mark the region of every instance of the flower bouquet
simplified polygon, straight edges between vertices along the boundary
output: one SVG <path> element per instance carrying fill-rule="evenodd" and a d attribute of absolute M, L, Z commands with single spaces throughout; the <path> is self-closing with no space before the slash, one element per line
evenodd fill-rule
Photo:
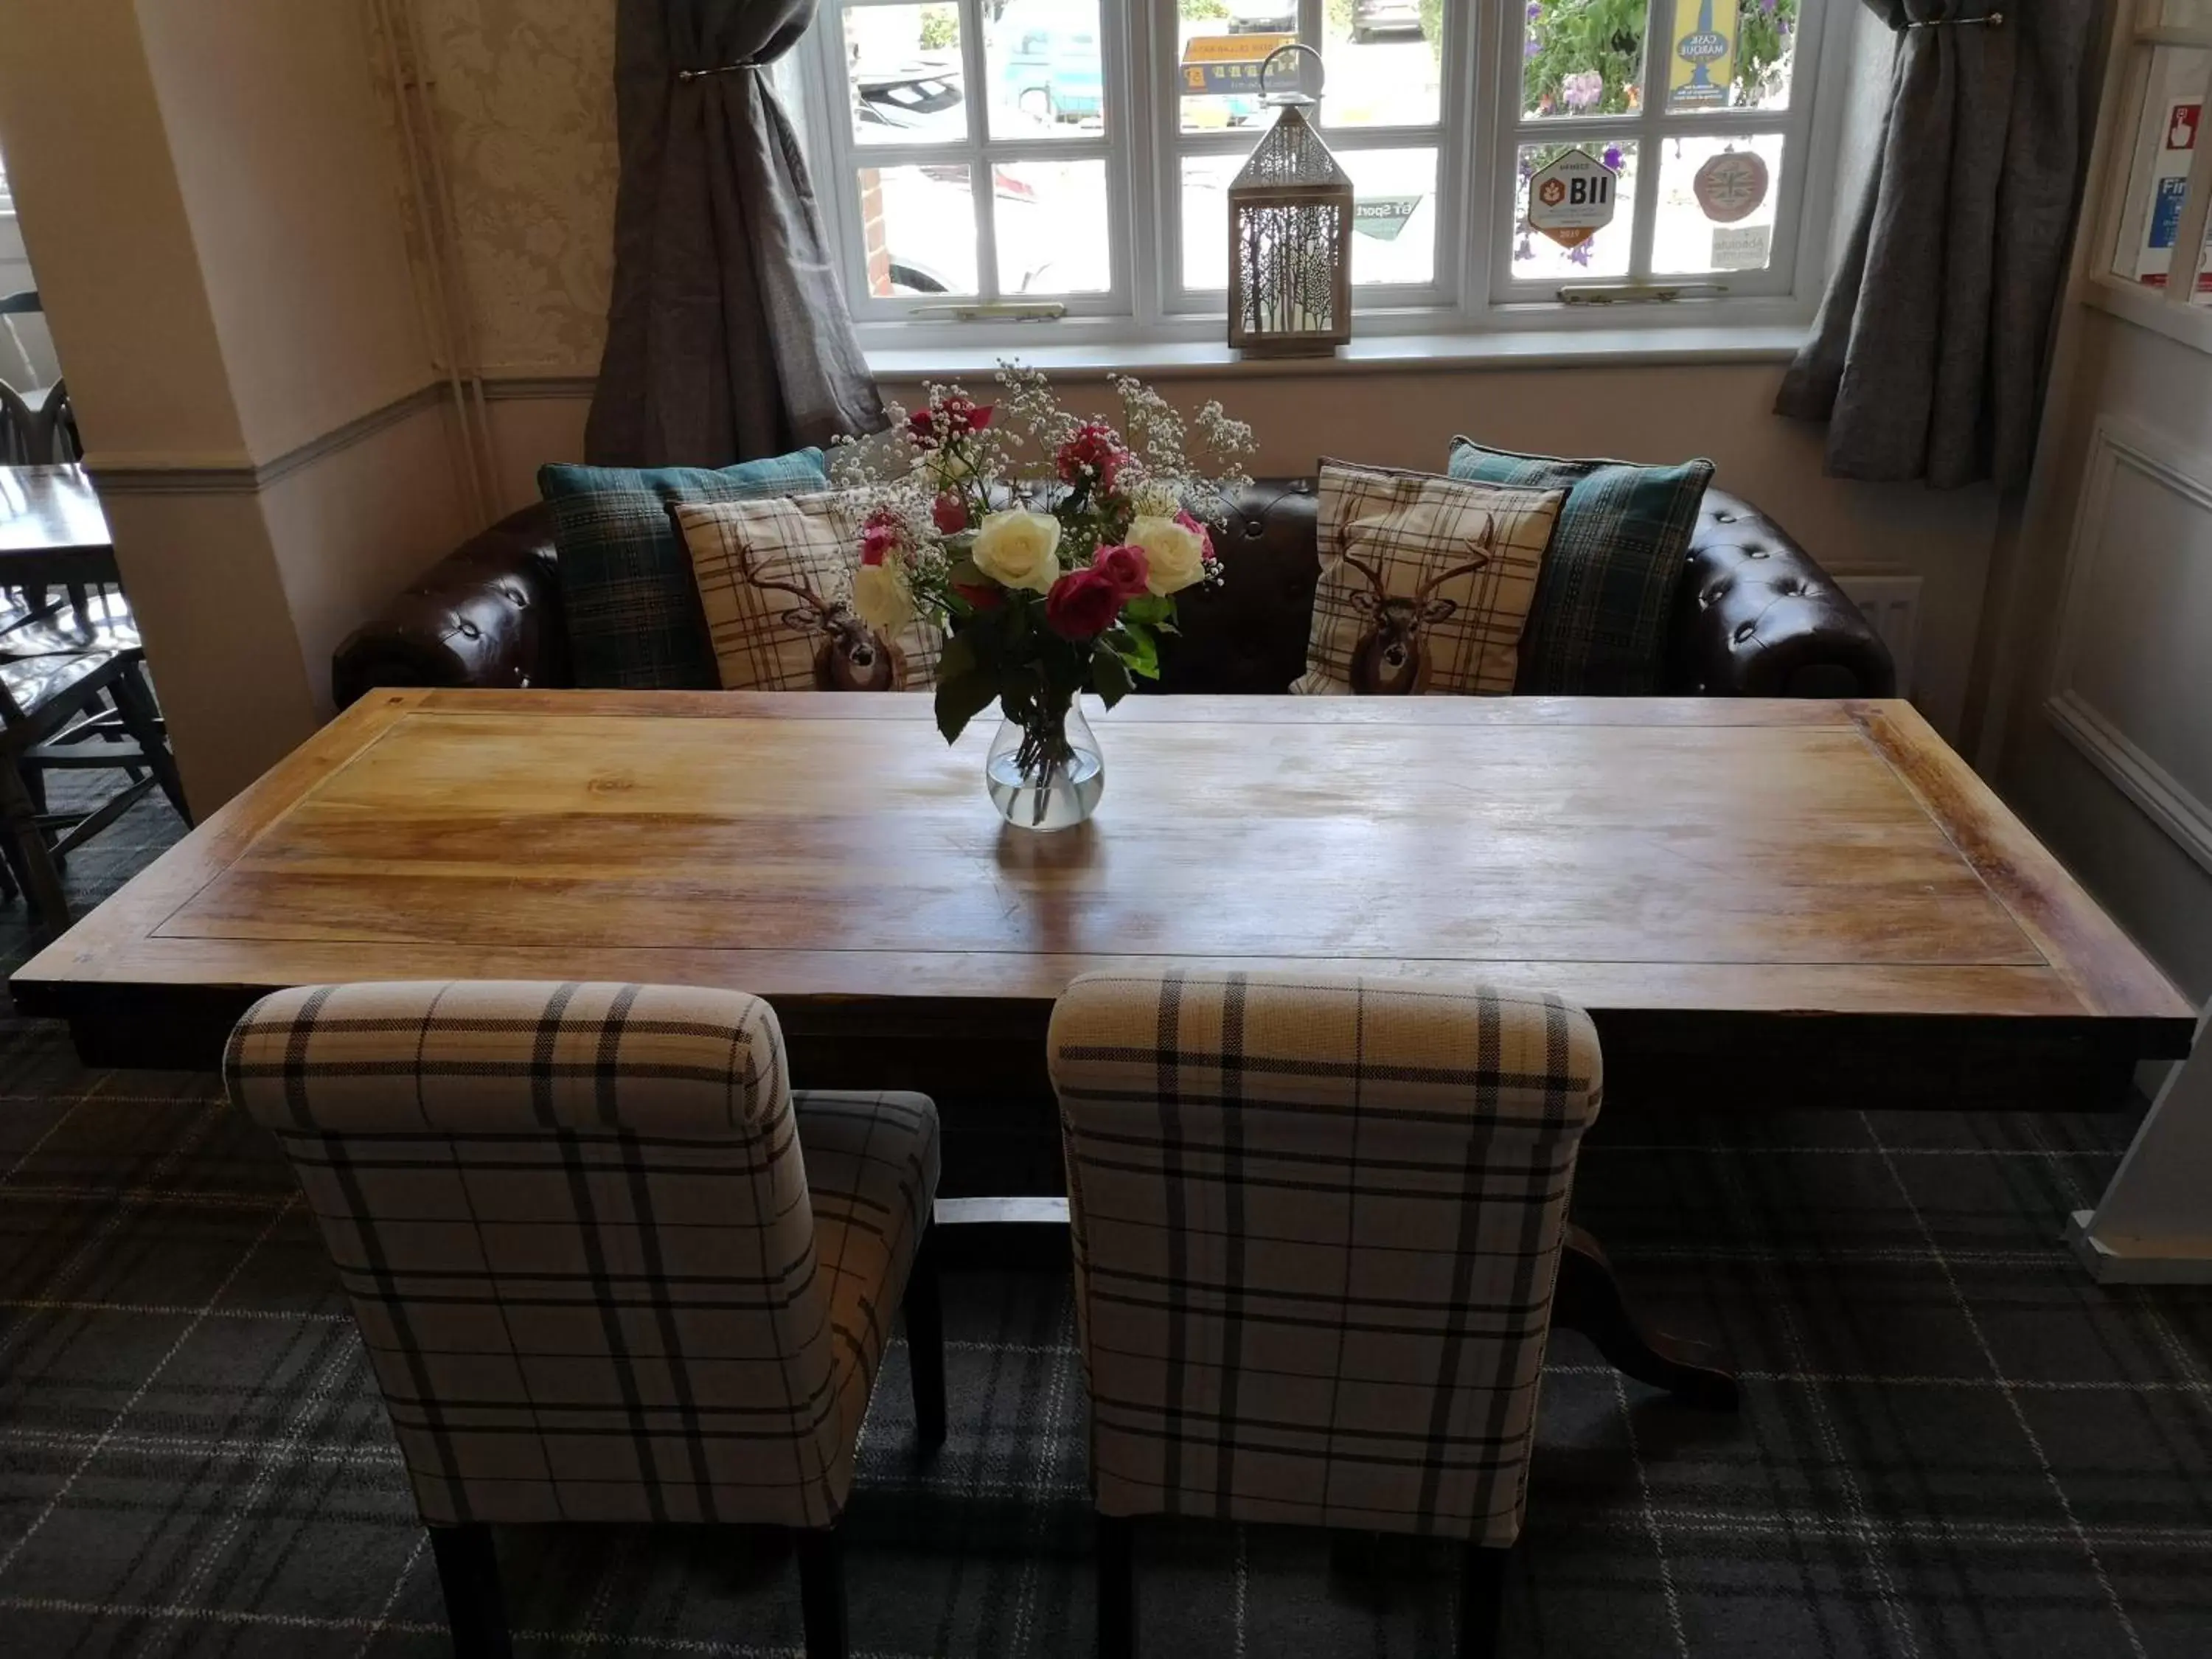
<path fill-rule="evenodd" d="M 1000 401 L 980 404 L 958 386 L 928 386 L 928 404 L 909 415 L 895 405 L 890 440 L 840 441 L 831 474 L 839 486 L 859 493 L 862 526 L 852 605 L 863 623 L 886 635 L 920 617 L 945 633 L 935 696 L 937 723 L 949 743 L 995 702 L 1005 720 L 986 766 L 988 791 L 1006 821 L 1032 829 L 1061 829 L 1089 817 L 1103 789 L 1103 763 L 1075 700 L 1088 690 L 1111 708 L 1139 679 L 1158 678 L 1160 637 L 1176 631 L 1176 593 L 1220 579 L 1211 535 L 1255 448 L 1251 429 L 1210 402 L 1188 419 L 1138 380 L 1115 379 L 1119 425 L 1065 410 L 1041 373 L 1006 363 L 999 370 Z"/>

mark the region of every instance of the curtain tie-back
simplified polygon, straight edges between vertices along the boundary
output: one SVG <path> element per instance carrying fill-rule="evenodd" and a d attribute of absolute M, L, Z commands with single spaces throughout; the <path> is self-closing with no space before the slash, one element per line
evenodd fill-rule
<path fill-rule="evenodd" d="M 1952 17 L 1948 16 L 1923 21 L 1908 21 L 1900 26 L 1901 31 L 1941 27 L 1953 25 L 2002 27 L 2005 20 L 2002 11 L 1992 11 L 1982 16 Z"/>
<path fill-rule="evenodd" d="M 722 65 L 702 69 L 684 69 L 677 71 L 676 79 L 680 83 L 687 83 L 696 80 L 760 68 L 761 64 L 756 60 L 748 58 Z"/>

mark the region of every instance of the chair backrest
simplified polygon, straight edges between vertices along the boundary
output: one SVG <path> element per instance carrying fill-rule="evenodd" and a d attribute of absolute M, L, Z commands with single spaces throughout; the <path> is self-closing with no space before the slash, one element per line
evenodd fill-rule
<path fill-rule="evenodd" d="M 1092 1401 L 1092 1475 L 1099 1510 L 1111 1516 L 1166 1513 L 1446 1536 L 1502 1546 L 1517 1536 L 1551 1302 L 1578 1141 L 1601 1106 L 1601 1058 L 1589 1018 L 1552 996 L 1419 982 L 1192 972 L 1079 978 L 1054 1011 L 1048 1050 L 1065 1132 L 1081 1337 Z"/>
<path fill-rule="evenodd" d="M 371 983 L 288 990 L 263 1000 L 236 1027 L 224 1058 L 231 1099 L 277 1135 L 318 1219 L 368 1351 L 427 1522 L 738 1522 L 820 1527 L 833 1520 L 850 1484 L 852 1446 L 836 1416 L 827 1287 L 817 1281 L 814 1227 L 780 1029 L 768 1004 L 733 992 L 610 984 Z"/>

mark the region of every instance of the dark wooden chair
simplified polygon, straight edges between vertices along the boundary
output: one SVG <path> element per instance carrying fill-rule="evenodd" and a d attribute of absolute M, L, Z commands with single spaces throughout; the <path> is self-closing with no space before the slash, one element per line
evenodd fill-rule
<path fill-rule="evenodd" d="M 183 790 L 143 668 L 143 655 L 135 650 L 0 657 L 0 815 L 9 888 L 21 888 L 46 929 L 58 933 L 71 921 L 61 872 L 67 856 L 112 823 L 157 786 L 190 823 Z M 52 770 L 120 770 L 127 776 L 125 786 L 82 810 L 50 811 L 46 778 Z"/>

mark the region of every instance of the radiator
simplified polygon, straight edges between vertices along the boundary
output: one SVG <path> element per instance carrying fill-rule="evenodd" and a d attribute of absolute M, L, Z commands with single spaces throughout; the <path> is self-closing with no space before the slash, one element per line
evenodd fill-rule
<path fill-rule="evenodd" d="M 1854 603 L 1888 648 L 1896 664 L 1899 696 L 1909 697 L 1914 690 L 1914 665 L 1923 579 L 1918 574 L 1894 569 L 1833 574 L 1838 588 Z"/>

